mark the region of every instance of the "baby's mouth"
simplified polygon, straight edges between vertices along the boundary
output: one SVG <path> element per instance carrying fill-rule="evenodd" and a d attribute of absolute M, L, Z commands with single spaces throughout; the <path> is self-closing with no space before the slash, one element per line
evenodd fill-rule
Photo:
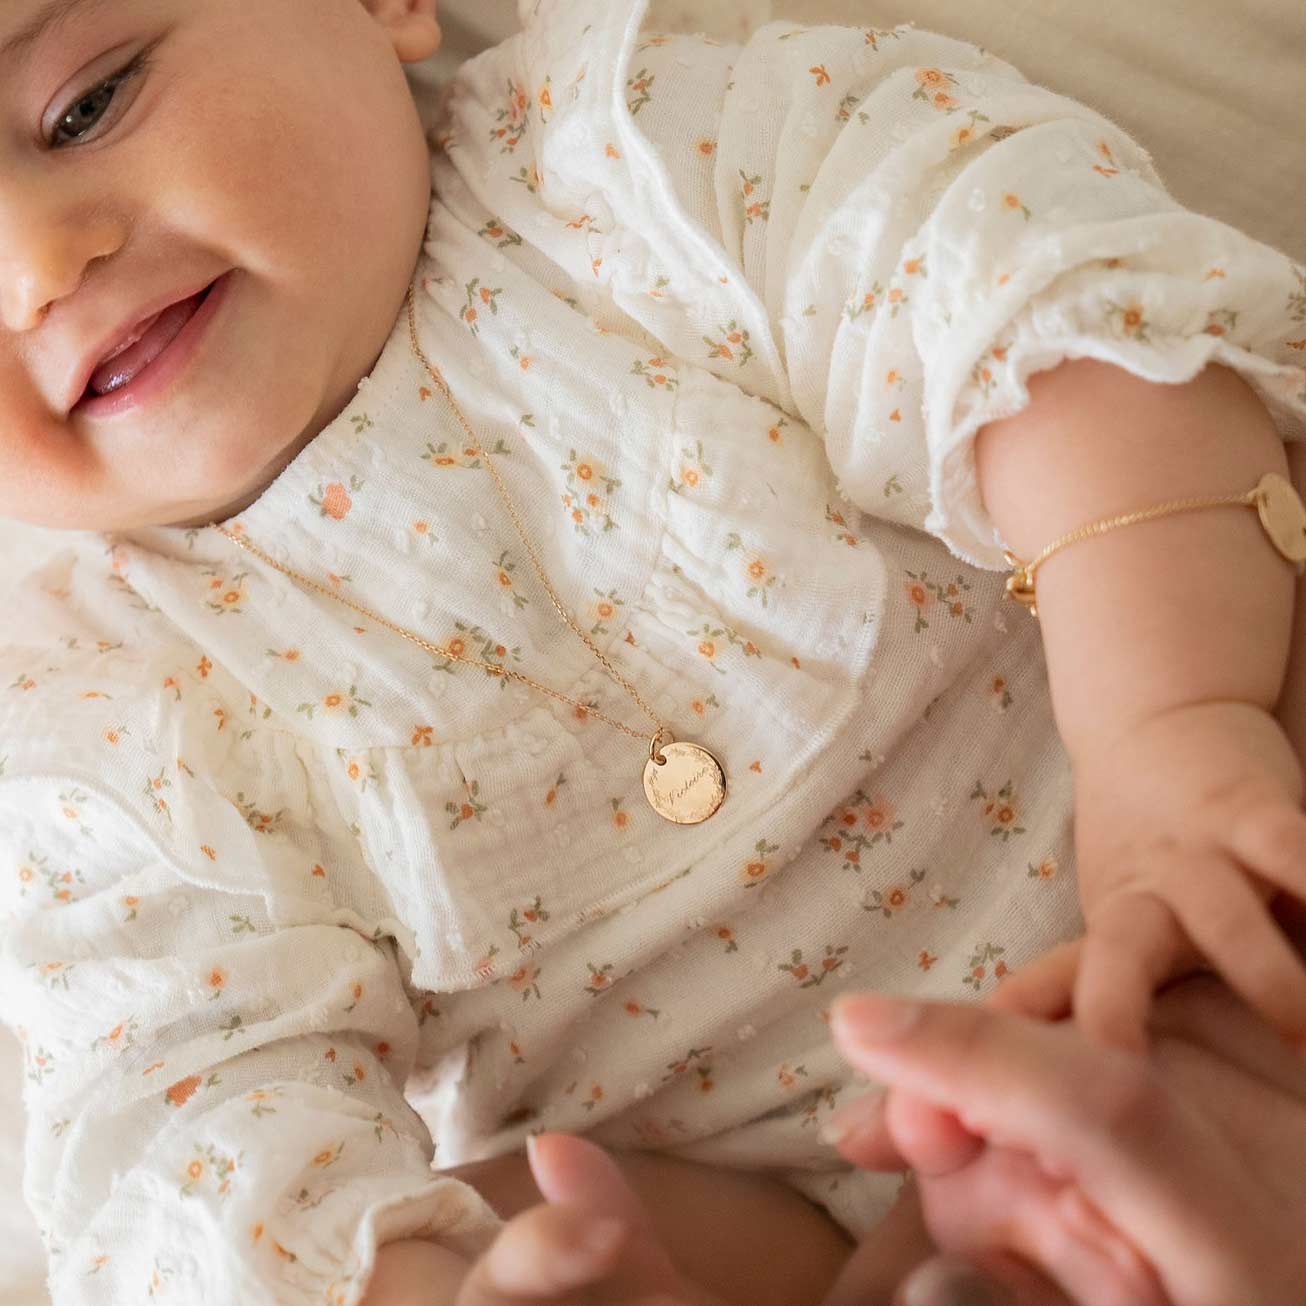
<path fill-rule="evenodd" d="M 117 390 L 128 384 L 143 372 L 171 345 L 212 289 L 212 284 L 187 300 L 178 302 L 159 312 L 137 338 L 101 363 L 92 374 L 80 402 Z"/>

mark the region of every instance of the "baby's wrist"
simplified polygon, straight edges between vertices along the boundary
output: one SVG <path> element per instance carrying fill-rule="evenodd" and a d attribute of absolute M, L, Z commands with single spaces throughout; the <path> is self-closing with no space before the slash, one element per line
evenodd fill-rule
<path fill-rule="evenodd" d="M 358 1306 L 453 1306 L 462 1282 L 470 1269 L 470 1261 L 445 1247 L 423 1238 L 406 1238 L 385 1243 L 377 1249 L 373 1274 Z"/>

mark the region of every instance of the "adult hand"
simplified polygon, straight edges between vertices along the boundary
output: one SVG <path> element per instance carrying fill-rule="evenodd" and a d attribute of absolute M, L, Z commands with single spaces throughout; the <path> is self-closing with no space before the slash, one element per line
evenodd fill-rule
<path fill-rule="evenodd" d="M 1137 1306 L 1155 1302 L 1183 1306 L 1281 1306 L 1299 1300 L 1306 1273 L 1306 1251 L 1300 1233 L 1306 1213 L 1306 1063 L 1216 978 L 1199 975 L 1162 993 L 1155 1007 L 1151 1057 L 1095 1046 L 1072 1023 L 1040 1023 L 993 1007 L 941 1003 L 900 1005 L 878 997 L 848 994 L 835 1002 L 831 1023 L 839 1049 L 857 1067 L 891 1087 L 882 1109 L 862 1107 L 860 1125 L 837 1144 L 844 1158 L 874 1170 L 915 1167 L 931 1236 L 941 1249 L 968 1257 L 1002 1252 L 1012 1264 L 1039 1270 L 1020 1290 L 1030 1304 L 1059 1301 L 1050 1285 L 1082 1306 Z M 837 1118 L 858 1117 L 852 1103 Z"/>

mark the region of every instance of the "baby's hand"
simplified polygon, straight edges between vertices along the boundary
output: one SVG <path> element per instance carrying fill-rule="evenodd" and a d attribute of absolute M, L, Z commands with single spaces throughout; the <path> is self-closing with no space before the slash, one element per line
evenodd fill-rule
<path fill-rule="evenodd" d="M 1204 957 L 1246 1001 L 1292 1042 L 1306 1042 L 1306 969 L 1272 918 L 1267 903 L 1280 889 L 1306 900 L 1306 816 L 1300 809 L 1303 774 L 1287 739 L 1272 715 L 1248 704 L 1225 702 L 1171 709 L 1133 728 L 1089 759 L 1076 758 L 1076 839 L 1079 887 L 1087 931 L 1073 966 L 1050 969 L 1072 987 L 1074 1015 L 1090 1038 L 1123 1048 L 1146 1049 L 1146 1023 L 1153 993 L 1165 982 L 1202 968 Z M 1030 1014 L 1051 1014 L 1061 996 L 1044 990 Z"/>
<path fill-rule="evenodd" d="M 530 1165 L 545 1202 L 525 1211 L 508 1222 L 488 1250 L 472 1266 L 459 1291 L 455 1306 L 679 1306 L 723 1306 L 714 1296 L 683 1279 L 656 1238 L 649 1215 L 610 1157 L 599 1147 L 571 1134 L 544 1134 L 530 1141 Z"/>

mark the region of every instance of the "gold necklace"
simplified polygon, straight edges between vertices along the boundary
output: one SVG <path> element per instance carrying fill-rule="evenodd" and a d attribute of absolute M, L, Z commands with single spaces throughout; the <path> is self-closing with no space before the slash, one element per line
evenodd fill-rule
<path fill-rule="evenodd" d="M 614 678 L 618 680 L 657 728 L 650 741 L 643 781 L 648 802 L 658 814 L 677 824 L 697 824 L 717 812 L 725 797 L 725 777 L 720 763 L 706 748 L 688 741 L 678 741 L 562 606 L 550 584 L 493 462 L 480 444 L 442 376 L 423 353 L 417 340 L 413 288 L 410 284 L 407 300 L 412 348 L 443 393 L 494 478 L 498 491 L 528 552 L 533 565 L 560 616 Z M 215 524 L 214 529 L 280 572 L 352 608 L 433 653 L 483 668 L 494 676 L 512 676 L 541 691 L 574 706 L 639 740 L 644 735 L 592 708 L 543 685 L 513 669 L 455 653 L 435 645 L 272 559 L 243 537 Z M 669 742 L 658 746 L 664 735 Z"/>

